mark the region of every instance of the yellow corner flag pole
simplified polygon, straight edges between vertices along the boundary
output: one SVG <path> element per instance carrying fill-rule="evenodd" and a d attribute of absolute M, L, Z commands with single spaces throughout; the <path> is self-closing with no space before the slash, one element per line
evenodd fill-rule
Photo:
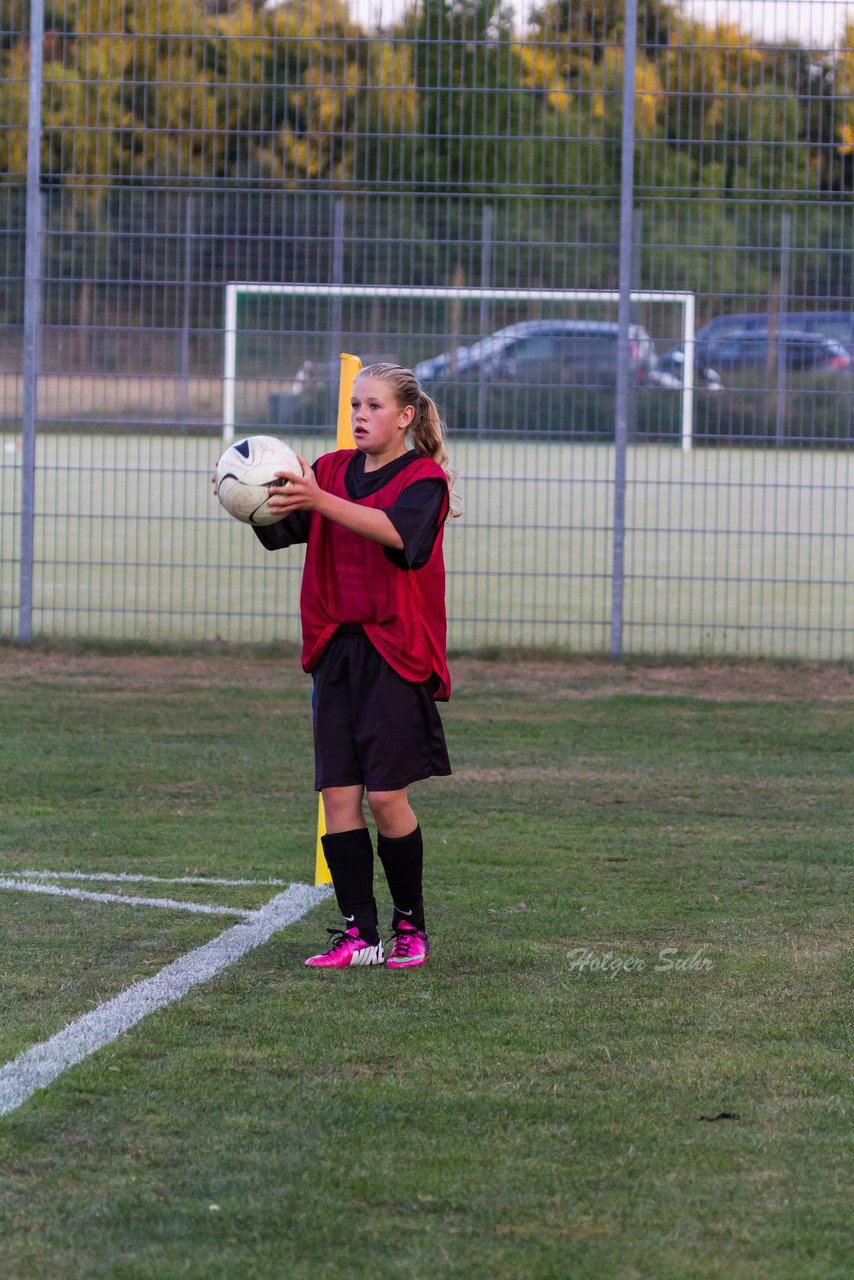
<path fill-rule="evenodd" d="M 362 367 L 361 360 L 353 355 L 342 353 L 340 357 L 341 362 L 339 386 L 336 449 L 351 449 L 356 447 L 352 431 L 350 406 L 353 384 L 358 373 Z M 324 855 L 321 838 L 326 832 L 325 818 L 322 795 L 318 795 L 318 818 L 316 848 L 315 885 L 331 884 L 331 876 Z"/>

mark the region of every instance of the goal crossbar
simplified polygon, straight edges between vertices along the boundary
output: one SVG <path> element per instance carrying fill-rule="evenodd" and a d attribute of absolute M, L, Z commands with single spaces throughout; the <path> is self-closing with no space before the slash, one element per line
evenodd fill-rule
<path fill-rule="evenodd" d="M 289 283 L 228 282 L 225 289 L 223 396 L 222 430 L 224 444 L 233 442 L 236 423 L 236 380 L 238 299 L 242 296 L 282 296 L 339 299 L 351 297 L 412 301 L 455 300 L 473 302 L 495 301 L 556 303 L 575 301 L 619 302 L 620 295 L 618 290 L 576 289 L 546 289 L 434 286 L 333 285 Z M 691 450 L 693 437 L 694 380 L 695 294 L 688 291 L 639 290 L 630 292 L 631 302 L 673 303 L 682 306 L 683 379 L 681 393 L 681 440 L 683 449 Z"/>

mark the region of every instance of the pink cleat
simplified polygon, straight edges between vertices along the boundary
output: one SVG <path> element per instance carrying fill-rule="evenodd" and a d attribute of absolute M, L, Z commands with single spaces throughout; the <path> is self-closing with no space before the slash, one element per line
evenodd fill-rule
<path fill-rule="evenodd" d="M 359 935 L 357 928 L 353 927 L 345 931 L 333 929 L 327 931 L 333 935 L 333 940 L 328 950 L 324 953 L 309 957 L 304 964 L 310 967 L 342 968 L 353 966 L 371 966 L 383 964 L 385 958 L 382 943 L 372 944 L 363 940 Z"/>
<path fill-rule="evenodd" d="M 401 920 L 394 934 L 394 942 L 387 961 L 387 966 L 393 968 L 413 967 L 423 965 L 428 957 L 430 948 L 427 933 Z"/>

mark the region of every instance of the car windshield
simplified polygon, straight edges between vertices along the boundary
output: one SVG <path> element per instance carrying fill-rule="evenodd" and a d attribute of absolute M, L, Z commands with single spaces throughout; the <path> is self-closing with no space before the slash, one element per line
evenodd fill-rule
<path fill-rule="evenodd" d="M 547 358 L 554 354 L 565 359 L 575 358 L 585 362 L 600 359 L 613 361 L 616 335 L 609 333 L 559 332 L 548 334 L 515 335 L 506 333 L 493 334 L 458 352 L 467 365 L 478 363 L 504 353 L 518 360 L 533 360 Z"/>
<path fill-rule="evenodd" d="M 557 354 L 564 359 L 574 359 L 581 363 L 606 362 L 611 365 L 615 360 L 616 334 L 578 334 L 565 336 L 557 341 Z"/>
<path fill-rule="evenodd" d="M 827 336 L 842 342 L 850 341 L 852 334 L 852 326 L 850 320 L 839 319 L 826 322 L 823 320 L 819 322 L 814 320 L 810 324 L 810 330 Z"/>
<path fill-rule="evenodd" d="M 513 335 L 497 333 L 480 340 L 464 350 L 466 363 L 475 363 L 489 358 L 500 353 L 512 345 L 514 341 Z"/>
<path fill-rule="evenodd" d="M 550 335 L 546 334 L 524 338 L 508 348 L 508 354 L 518 361 L 523 362 L 537 362 L 550 359 L 553 351 L 553 340 Z"/>

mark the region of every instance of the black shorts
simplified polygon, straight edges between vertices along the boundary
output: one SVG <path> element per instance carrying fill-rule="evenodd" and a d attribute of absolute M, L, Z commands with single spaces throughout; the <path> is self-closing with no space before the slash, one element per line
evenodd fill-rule
<path fill-rule="evenodd" d="M 394 791 L 431 776 L 451 774 L 451 769 L 442 724 L 433 695 L 435 680 L 412 684 L 400 677 L 378 652 L 361 628 L 338 628 L 314 671 L 313 709 L 316 789 L 361 785 L 372 791 Z"/>

